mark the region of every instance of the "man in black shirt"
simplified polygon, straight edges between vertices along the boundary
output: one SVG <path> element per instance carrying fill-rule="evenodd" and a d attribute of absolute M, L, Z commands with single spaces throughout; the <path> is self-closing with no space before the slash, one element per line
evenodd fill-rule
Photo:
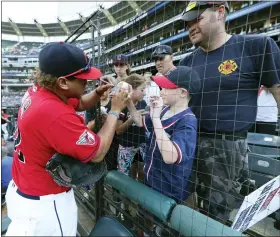
<path fill-rule="evenodd" d="M 229 218 L 229 214 L 232 209 L 239 208 L 243 198 L 240 194 L 242 184 L 248 177 L 247 132 L 253 125 L 256 119 L 258 90 L 262 84 L 270 89 L 276 100 L 279 108 L 280 102 L 280 90 L 279 86 L 280 80 L 280 52 L 278 47 L 272 39 L 263 35 L 228 35 L 225 30 L 225 20 L 229 8 L 227 2 L 190 2 L 181 19 L 185 21 L 189 31 L 189 37 L 191 41 L 197 48 L 192 54 L 181 60 L 179 65 L 190 66 L 198 72 L 202 81 L 202 91 L 192 97 L 192 108 L 199 122 L 199 134 L 197 154 L 197 168 L 195 174 L 199 181 L 198 196 L 203 199 L 203 210 L 212 216 L 225 221 Z"/>
<path fill-rule="evenodd" d="M 156 47 L 152 54 L 152 59 L 154 60 L 156 68 L 158 72 L 157 75 L 163 74 L 161 75 L 163 75 L 167 74 L 170 70 L 175 68 L 174 64 L 173 63 L 173 51 L 171 47 L 167 45 L 160 45 Z"/>

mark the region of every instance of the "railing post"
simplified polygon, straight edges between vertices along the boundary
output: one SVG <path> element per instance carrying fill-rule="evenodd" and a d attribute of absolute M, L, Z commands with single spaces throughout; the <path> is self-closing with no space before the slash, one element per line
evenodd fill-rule
<path fill-rule="evenodd" d="M 104 177 L 97 182 L 95 186 L 95 191 L 96 207 L 96 222 L 98 221 L 100 217 L 104 215 L 104 202 L 103 198 L 104 192 Z"/>

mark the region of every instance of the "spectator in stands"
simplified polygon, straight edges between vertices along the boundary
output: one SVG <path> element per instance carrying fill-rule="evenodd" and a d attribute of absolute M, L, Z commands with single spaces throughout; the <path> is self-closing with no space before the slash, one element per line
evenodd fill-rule
<path fill-rule="evenodd" d="M 3 136 L 2 132 L 1 134 L 1 146 L 6 146 L 7 143 Z"/>
<path fill-rule="evenodd" d="M 170 70 L 175 68 L 174 64 L 173 63 L 173 55 L 172 57 L 173 52 L 172 48 L 170 46 L 164 45 L 158 45 L 152 54 L 152 58 L 155 62 L 156 68 L 158 72 L 157 75 L 164 75 L 170 71 Z"/>
<path fill-rule="evenodd" d="M 225 20 L 229 10 L 227 2 L 217 2 L 191 1 L 182 15 L 182 20 L 186 21 L 186 25 L 189 31 L 189 37 L 193 45 L 197 46 L 196 50 L 185 58 L 181 60 L 179 65 L 183 65 L 191 67 L 197 71 L 203 81 L 203 91 L 194 95 L 191 106 L 199 122 L 200 139 L 198 143 L 197 162 L 197 173 L 193 175 L 198 177 L 199 186 L 197 190 L 199 196 L 203 201 L 203 209 L 205 213 L 219 220 L 227 221 L 231 210 L 239 208 L 244 198 L 240 193 L 243 182 L 248 179 L 247 135 L 248 131 L 255 122 L 257 109 L 257 96 L 260 85 L 264 85 L 269 89 L 280 106 L 280 78 L 279 74 L 280 64 L 280 52 L 278 47 L 272 39 L 263 35 L 229 35 L 226 31 Z"/>
<path fill-rule="evenodd" d="M 2 161 L 1 170 L 1 182 L 2 192 L 6 192 L 8 185 L 12 178 L 12 173 L 11 175 L 12 169 L 11 170 L 13 159 L 13 158 L 9 156 L 8 155 L 8 150 L 5 146 L 1 146 L 1 157 Z"/>
<path fill-rule="evenodd" d="M 134 123 L 131 117 L 127 108 L 122 111 L 118 125 L 116 131 L 117 136 L 118 134 L 118 140 L 120 145 L 119 149 L 118 158 L 118 166 L 120 171 L 125 174 L 131 174 L 131 167 L 133 163 L 136 153 L 140 150 L 141 157 L 144 158 L 145 148 L 145 129 L 137 127 Z M 133 104 L 137 110 L 144 110 L 147 105 L 143 99 L 145 95 L 146 81 L 144 77 L 140 75 L 136 74 L 130 74 L 127 78 L 123 80 L 132 86 L 131 100 Z M 134 162 L 132 177 L 136 177 L 137 169 L 138 162 Z M 143 160 L 138 161 L 143 162 Z"/>
<path fill-rule="evenodd" d="M 3 134 L 3 136 L 5 139 L 6 141 L 8 137 L 7 124 L 10 122 L 8 118 L 8 114 L 5 113 L 4 110 L 1 110 L 1 134 Z"/>
<path fill-rule="evenodd" d="M 119 54 L 121 55 L 116 55 L 116 56 L 113 60 L 114 70 L 116 74 L 117 78 L 117 83 L 124 80 L 130 73 L 131 70 L 130 65 L 129 65 L 127 56 L 123 54 Z"/>
<path fill-rule="evenodd" d="M 174 198 L 179 203 L 185 202 L 189 195 L 188 184 L 189 176 L 191 172 L 196 147 L 197 125 L 197 120 L 188 105 L 191 96 L 199 91 L 201 86 L 198 74 L 193 70 L 188 67 L 178 67 L 175 69 L 171 70 L 169 74 L 165 76 L 154 76 L 153 79 L 162 89 L 160 93 L 162 97 L 152 97 L 150 101 L 150 114 L 142 118 L 141 113 L 137 111 L 132 101 L 128 104 L 128 108 L 136 125 L 142 127 L 144 126 L 148 135 L 147 144 L 147 148 L 144 161 L 145 165 L 144 171 L 145 175 L 145 183 L 151 187 L 167 196 Z"/>
<path fill-rule="evenodd" d="M 144 77 L 146 80 L 146 90 L 145 94 L 144 99 L 146 102 L 147 103 L 149 103 L 150 97 L 155 96 L 160 96 L 160 90 L 158 86 L 152 79 L 152 73 L 150 72 L 146 72 L 144 73 Z"/>
<path fill-rule="evenodd" d="M 277 123 L 278 115 L 277 103 L 276 103 L 275 99 L 269 89 L 263 86 L 261 86 L 260 90 L 259 90 L 257 103 L 258 107 L 256 120 L 256 124 L 250 129 L 250 132 L 253 132 L 266 134 L 277 135 L 276 132 L 276 127 Z"/>

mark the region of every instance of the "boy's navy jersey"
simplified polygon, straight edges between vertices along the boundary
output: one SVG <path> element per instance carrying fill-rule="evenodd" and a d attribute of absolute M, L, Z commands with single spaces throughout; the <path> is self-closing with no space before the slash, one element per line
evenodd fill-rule
<path fill-rule="evenodd" d="M 216 131 L 227 132 L 234 132 L 248 131 L 254 123 L 256 119 L 258 90 L 261 84 L 269 88 L 276 84 L 280 83 L 280 54 L 279 47 L 271 38 L 259 35 L 233 35 L 224 45 L 217 49 L 207 53 L 198 48 L 190 55 L 180 61 L 179 65 L 189 66 L 196 70 L 199 74 L 202 80 L 202 92 L 192 96 L 192 109 L 198 120 L 200 128 L 212 132 Z"/>
<path fill-rule="evenodd" d="M 193 163 L 196 148 L 197 126 L 197 120 L 191 110 L 187 109 L 165 120 L 161 121 L 166 133 L 176 148 L 178 153 L 177 163 L 171 164 L 166 164 L 163 159 L 160 151 L 158 147 L 151 117 L 148 115 L 143 118 L 143 124 L 148 134 L 147 148 L 144 163 L 145 183 L 152 187 L 154 189 L 162 193 L 167 196 L 174 198 L 179 203 L 185 201 L 188 195 L 188 188 L 187 186 Z M 166 107 L 162 110 L 161 117 L 168 111 L 170 107 Z"/>
<path fill-rule="evenodd" d="M 123 134 L 117 136 L 117 138 L 119 142 L 119 144 L 125 147 L 134 147 L 132 146 L 138 147 L 141 143 L 145 143 L 145 130 L 143 127 L 139 127 L 137 126 L 133 123 Z M 124 123 L 125 122 L 127 121 L 129 116 L 129 112 L 127 108 L 126 108 L 121 112 L 120 117 L 120 121 L 121 119 Z M 145 108 L 147 105 L 146 101 L 144 100 L 140 101 L 139 101 L 136 106 L 136 109 L 139 110 L 145 109 Z"/>

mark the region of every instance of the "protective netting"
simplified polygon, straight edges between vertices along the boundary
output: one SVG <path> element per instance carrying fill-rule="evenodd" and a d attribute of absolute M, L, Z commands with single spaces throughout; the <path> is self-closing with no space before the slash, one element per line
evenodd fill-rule
<path fill-rule="evenodd" d="M 141 19 L 141 15 L 131 20 L 132 26 L 125 26 L 105 37 L 101 68 L 106 74 L 110 73 L 119 81 L 133 82 L 136 110 L 145 109 L 147 105 L 151 106 L 149 97 L 159 95 L 159 89 L 150 77 L 159 73 L 168 75 L 167 71 L 172 69 L 172 60 L 174 65 L 188 66 L 198 71 L 203 90 L 192 94 L 191 108 L 198 121 L 197 133 L 193 136 L 190 129 L 180 130 L 191 120 L 180 121 L 179 112 L 175 110 L 175 120 L 170 114 L 164 115 L 168 109 L 162 113 L 161 125 L 150 119 L 149 115 L 143 116 L 146 125 L 139 129 L 131 119 L 128 109 L 123 112 L 113 143 L 106 159 L 109 169 L 116 169 L 151 188 L 175 200 L 179 204 L 187 206 L 230 227 L 234 221 L 234 228 L 240 231 L 247 231 L 252 235 L 279 235 L 276 209 L 280 206 L 269 200 L 277 200 L 279 178 L 263 196 L 258 191 L 254 192 L 260 198 L 248 196 L 248 204 L 242 204 L 244 197 L 279 175 L 279 148 L 277 104 L 269 88 L 279 83 L 279 65 L 276 61 L 279 57 L 279 4 L 270 2 L 230 2 L 224 28 L 216 29 L 217 21 L 224 21 L 219 18 L 199 19 L 201 25 L 196 36 L 193 26 L 179 19 L 188 3 L 176 1 L 165 5 Z M 113 204 L 122 208 L 123 212 L 132 216 L 135 224 L 142 227 L 150 220 L 145 229 L 164 236 L 160 220 L 155 222 L 154 213 L 148 213 L 144 208 L 129 201 L 117 192 L 108 188 L 105 193 L 105 198 L 113 197 L 114 203 L 105 208 L 106 213 L 117 214 Z M 199 41 L 194 47 L 189 37 L 195 42 L 201 33 L 209 33 L 208 41 L 202 46 L 205 48 L 213 46 L 213 39 L 226 42 L 213 52 L 200 50 Z M 141 74 L 148 80 L 144 98 L 137 102 L 137 93 L 141 92 L 141 82 L 136 83 L 133 73 Z M 173 52 L 164 52 L 153 57 L 152 54 L 158 45 L 169 45 Z M 110 95 L 101 102 L 104 114 L 110 110 Z M 133 228 L 130 218 L 121 213 L 121 218 Z M 175 163 L 164 160 L 166 155 L 170 157 L 177 155 Z M 196 150 L 193 165 L 190 149 L 196 145 Z M 168 96 L 166 90 L 161 92 L 166 103 Z M 234 36 L 230 39 L 225 39 L 225 31 Z M 186 191 L 186 182 L 188 187 L 188 195 L 183 195 Z M 168 141 L 174 142 L 170 150 Z M 179 76 L 176 81 L 187 79 Z M 269 215 L 262 220 L 265 211 Z M 180 225 L 188 221 L 180 219 Z M 214 30 L 219 36 L 210 34 Z M 178 96 L 178 91 L 171 96 Z M 267 35 L 272 39 L 265 40 Z M 215 5 L 213 10 L 218 10 Z M 156 139 L 160 136 L 163 140 Z M 164 132 L 166 136 L 159 134 Z M 207 230 L 204 234 L 209 234 Z"/>
<path fill-rule="evenodd" d="M 91 190 L 86 187 L 75 190 L 77 202 L 87 210 L 93 220 L 105 215 L 117 216 L 119 221 L 141 236 L 146 235 L 171 236 L 192 235 L 212 236 L 217 235 L 236 235 L 227 226 L 253 236 L 279 236 L 279 186 L 280 154 L 279 123 L 277 103 L 277 93 L 279 105 L 279 89 L 275 85 L 279 84 L 280 35 L 279 20 L 280 4 L 276 2 L 256 2 L 252 1 L 230 2 L 225 21 L 222 8 L 212 2 L 209 12 L 201 16 L 197 27 L 180 19 L 182 13 L 188 6 L 188 1 L 159 2 L 151 4 L 147 1 L 129 3 L 122 1 L 109 10 L 116 23 L 131 18 L 120 28 L 115 27 L 112 33 L 102 35 L 102 39 L 96 38 L 99 29 L 95 29 L 94 43 L 101 42 L 101 54 L 98 56 L 98 44 L 94 49 L 94 65 L 100 67 L 104 75 L 114 76 L 116 86 L 121 80 L 129 83 L 133 88 L 132 101 L 137 110 L 141 112 L 140 127 L 135 120 L 138 117 L 127 108 L 121 112 L 116 132 L 111 146 L 105 158 L 109 171 L 118 170 Z M 102 126 L 111 107 L 111 97 L 109 93 L 104 94 L 99 105 L 81 114 L 87 123 L 94 121 L 96 125 L 95 132 Z M 166 89 L 162 80 L 170 79 L 175 66 L 187 66 L 198 73 L 201 89 L 196 91 L 187 73 L 181 71 L 172 77 L 171 91 Z M 84 31 L 90 36 L 76 39 L 73 43 L 82 48 L 90 55 L 92 47 L 91 30 L 85 26 L 78 31 L 76 35 Z M 103 12 L 98 20 L 95 16 L 93 22 L 96 26 L 99 20 L 101 29 L 110 25 Z M 164 106 L 160 98 L 153 98 L 163 107 L 163 113 L 158 112 L 151 101 L 152 96 L 162 96 Z M 75 22 L 65 24 L 72 33 L 76 28 Z M 54 35 L 62 31 L 61 27 L 52 29 Z M 174 89 L 174 84 L 187 90 Z M 189 11 L 199 6 L 189 6 Z M 96 84 L 89 84 L 90 91 Z M 169 47 L 157 47 L 164 44 Z M 193 71 L 190 78 L 194 79 Z M 151 78 L 156 75 L 163 77 Z M 207 36 L 207 40 L 201 38 Z"/>

